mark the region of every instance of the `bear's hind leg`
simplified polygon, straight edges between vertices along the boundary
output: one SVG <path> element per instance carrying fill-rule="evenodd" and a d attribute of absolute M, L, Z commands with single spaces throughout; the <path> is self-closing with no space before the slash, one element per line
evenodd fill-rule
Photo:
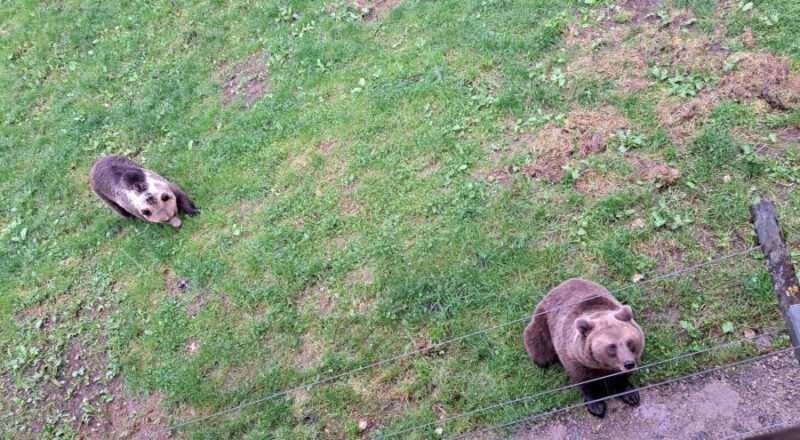
<path fill-rule="evenodd" d="M 546 315 L 538 306 L 534 312 L 534 317 L 531 322 L 526 328 L 524 332 L 524 344 L 529 355 L 538 366 L 543 368 L 555 363 L 558 359 L 552 342 Z"/>

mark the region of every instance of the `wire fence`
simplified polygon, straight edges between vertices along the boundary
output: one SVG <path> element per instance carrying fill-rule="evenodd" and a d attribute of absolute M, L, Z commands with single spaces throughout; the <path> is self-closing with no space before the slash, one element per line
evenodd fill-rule
<path fill-rule="evenodd" d="M 535 421 L 561 413 L 580 408 L 609 399 L 620 397 L 631 392 L 626 391 L 607 396 L 602 398 L 571 405 L 553 410 L 547 412 L 501 424 L 449 438 L 449 440 L 459 440 L 506 428 L 523 423 L 528 424 Z M 797 347 L 791 347 L 779 350 L 712 368 L 656 383 L 639 387 L 635 391 L 642 391 L 697 377 L 726 369 L 751 363 L 784 353 L 794 351 Z"/>
<path fill-rule="evenodd" d="M 217 412 L 167 427 L 163 429 L 146 433 L 139 438 L 149 438 L 160 434 L 173 432 L 181 428 L 238 411 L 249 407 L 292 394 L 298 391 L 307 390 L 316 386 L 323 385 L 354 374 L 439 348 L 446 345 L 523 322 L 529 321 L 538 314 L 530 314 L 523 317 L 430 345 L 356 368 L 328 377 L 279 392 Z M 684 268 L 670 273 L 632 284 L 610 291 L 609 294 L 614 294 L 627 290 L 640 287 L 725 261 L 750 254 L 761 247 L 754 246 L 747 249 L 739 251 L 701 263 Z M 569 307 L 606 295 L 606 292 L 597 295 L 549 309 L 547 313 Z"/>
<path fill-rule="evenodd" d="M 706 349 L 684 354 L 667 359 L 640 366 L 625 372 L 619 372 L 589 380 L 560 387 L 515 399 L 505 402 L 470 411 L 462 413 L 449 417 L 386 434 L 374 438 L 374 440 L 380 440 L 389 438 L 448 422 L 472 415 L 512 405 L 547 395 L 571 389 L 587 384 L 627 374 L 631 374 L 637 371 L 700 355 L 764 337 L 768 337 L 783 333 L 786 333 L 786 329 L 773 329 L 761 334 L 729 342 Z"/>

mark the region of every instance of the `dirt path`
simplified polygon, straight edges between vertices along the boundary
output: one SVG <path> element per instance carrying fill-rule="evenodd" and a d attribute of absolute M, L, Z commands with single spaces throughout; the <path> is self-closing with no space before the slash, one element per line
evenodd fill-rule
<path fill-rule="evenodd" d="M 732 436 L 739 438 L 744 433 L 788 421 L 800 419 L 800 365 L 791 353 L 784 353 L 754 363 L 723 370 L 700 377 L 642 391 L 642 405 L 633 409 L 618 400 L 609 401 L 606 418 L 596 419 L 581 408 L 554 417 L 516 436 L 515 440 L 614 439 L 636 440 L 655 439 L 686 439 L 699 440 L 722 439 Z"/>

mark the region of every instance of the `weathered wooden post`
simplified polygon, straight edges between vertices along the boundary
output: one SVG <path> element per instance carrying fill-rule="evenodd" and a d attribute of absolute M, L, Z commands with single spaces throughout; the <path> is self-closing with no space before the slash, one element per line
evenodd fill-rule
<path fill-rule="evenodd" d="M 796 357 L 800 361 L 800 300 L 800 289 L 790 254 L 786 246 L 785 239 L 777 218 L 775 206 L 772 202 L 761 202 L 750 206 L 752 219 L 759 243 L 766 258 L 766 264 L 772 278 L 778 301 L 786 323 Z"/>

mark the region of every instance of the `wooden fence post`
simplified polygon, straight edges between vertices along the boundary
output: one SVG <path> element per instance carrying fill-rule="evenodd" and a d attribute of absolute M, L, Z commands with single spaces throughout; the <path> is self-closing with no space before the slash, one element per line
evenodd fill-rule
<path fill-rule="evenodd" d="M 800 300 L 800 289 L 790 254 L 786 246 L 785 239 L 777 218 L 775 206 L 772 202 L 762 202 L 750 206 L 751 215 L 758 241 L 766 258 L 766 265 L 772 278 L 780 308 L 785 320 L 796 357 L 800 361 Z"/>

